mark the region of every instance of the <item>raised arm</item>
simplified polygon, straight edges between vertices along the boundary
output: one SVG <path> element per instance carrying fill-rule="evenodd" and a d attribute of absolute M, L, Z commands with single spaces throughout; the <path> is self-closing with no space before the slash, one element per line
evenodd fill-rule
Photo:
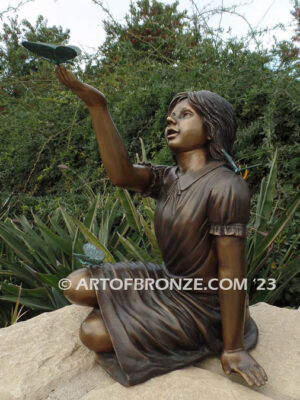
<path fill-rule="evenodd" d="M 105 96 L 98 90 L 80 81 L 73 75 L 71 71 L 60 65 L 56 67 L 56 74 L 60 82 L 86 103 L 91 116 L 100 154 L 104 167 L 109 178 L 113 184 L 132 190 L 140 192 L 144 191 L 148 186 L 150 179 L 150 173 L 148 168 L 140 165 L 133 165 L 130 160 L 128 153 L 109 113 Z"/>
<path fill-rule="evenodd" d="M 245 290 L 234 290 L 234 284 L 233 289 L 227 290 L 219 289 L 219 293 L 222 322 L 222 328 L 224 347 L 221 357 L 221 361 L 224 372 L 228 374 L 235 372 L 239 373 L 246 381 L 250 386 L 254 385 L 261 386 L 267 381 L 267 375 L 263 369 L 250 355 L 244 348 L 243 344 L 245 312 L 245 298 L 246 294 Z M 225 278 L 230 279 L 233 283 L 236 278 L 240 283 L 245 277 L 245 238 L 225 236 L 216 237 L 216 245 L 219 269 L 218 276 L 220 281 Z"/>

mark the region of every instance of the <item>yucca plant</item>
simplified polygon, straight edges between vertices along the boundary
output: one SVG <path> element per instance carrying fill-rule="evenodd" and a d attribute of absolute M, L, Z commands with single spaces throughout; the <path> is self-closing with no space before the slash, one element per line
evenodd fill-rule
<path fill-rule="evenodd" d="M 90 206 L 88 212 L 81 221 L 69 215 L 64 208 L 59 207 L 49 216 L 47 221 L 43 222 L 37 215 L 32 212 L 33 223 L 24 216 L 13 220 L 6 218 L 0 225 L 0 241 L 5 244 L 5 251 L 0 259 L 1 293 L 0 300 L 7 302 L 18 303 L 38 312 L 52 310 L 69 304 L 58 287 L 58 281 L 74 270 L 82 267 L 73 255 L 82 253 L 84 243 L 89 242 L 105 253 L 105 261 L 112 262 L 127 260 L 161 261 L 160 253 L 153 230 L 153 222 L 146 222 L 146 215 L 153 217 L 154 213 L 153 204 L 149 199 L 144 199 L 144 216 L 136 207 L 128 192 L 119 188 L 113 195 L 90 195 Z"/>
<path fill-rule="evenodd" d="M 285 211 L 281 213 L 277 212 L 277 203 L 274 207 L 274 199 L 276 191 L 276 182 L 278 154 L 276 149 L 272 162 L 268 177 L 262 180 L 255 213 L 251 224 L 252 228 L 247 243 L 247 259 L 248 265 L 247 276 L 250 283 L 257 278 L 264 279 L 266 283 L 272 279 L 276 284 L 276 288 L 272 290 L 267 290 L 255 291 L 253 284 L 250 290 L 250 297 L 251 303 L 255 303 L 259 301 L 265 301 L 272 304 L 279 299 L 283 291 L 287 286 L 296 276 L 300 274 L 300 259 L 296 252 L 297 243 L 299 243 L 299 234 L 292 238 L 289 245 L 287 240 L 284 240 L 286 228 L 291 221 L 300 203 L 300 193 L 296 194 Z M 282 248 L 285 244 L 286 251 L 283 254 L 279 252 L 275 253 L 274 249 L 278 242 Z M 274 261 L 274 256 L 279 257 Z"/>
<path fill-rule="evenodd" d="M 3 220 L 8 213 L 10 208 L 11 202 L 13 196 L 11 193 L 0 205 L 0 221 Z"/>
<path fill-rule="evenodd" d="M 17 321 L 20 316 L 20 314 L 18 310 L 19 306 L 19 302 L 17 301 L 14 307 L 10 304 L 6 303 L 1 304 L 0 311 L 0 327 L 10 325 Z M 12 198 L 12 194 L 4 200 L 0 206 L 0 221 L 6 219 L 9 212 L 10 207 Z M 3 256 L 3 255 L 8 253 L 6 246 L 4 242 L 0 240 L 0 260 Z M 10 271 L 1 271 L 0 267 L 0 284 L 4 277 L 11 276 L 14 274 Z"/>
<path fill-rule="evenodd" d="M 58 288 L 58 281 L 80 266 L 73 257 L 73 253 L 81 253 L 84 242 L 79 233 L 79 229 L 74 221 L 63 208 L 59 207 L 48 219 L 47 223 L 42 222 L 33 212 L 33 222 L 29 222 L 25 215 L 12 221 L 8 219 L 0 224 L 0 237 L 9 249 L 5 257 L 2 256 L 0 260 L 1 274 L 10 277 L 10 281 L 3 281 L 1 285 L 1 300 L 17 302 L 20 285 L 17 283 L 22 282 L 22 290 L 19 302 L 31 309 L 45 311 L 61 307 L 69 303 Z M 89 229 L 99 202 L 99 195 L 93 201 L 82 225 Z M 11 252 L 15 255 L 12 259 Z"/>

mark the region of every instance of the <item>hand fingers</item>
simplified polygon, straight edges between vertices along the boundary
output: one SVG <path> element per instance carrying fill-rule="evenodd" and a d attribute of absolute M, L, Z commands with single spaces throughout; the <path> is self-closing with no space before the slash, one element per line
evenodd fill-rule
<path fill-rule="evenodd" d="M 259 386 L 261 386 L 265 384 L 265 380 L 258 366 L 257 367 L 252 369 L 251 371 L 255 376 L 259 383 L 258 387 Z"/>
<path fill-rule="evenodd" d="M 62 68 L 60 65 L 55 68 L 55 72 L 59 80 L 63 85 L 64 83 L 64 77 L 63 75 Z"/>
<path fill-rule="evenodd" d="M 248 370 L 245 371 L 245 373 L 249 379 L 250 383 L 250 386 L 253 386 L 254 384 L 258 386 L 261 386 L 259 381 L 255 375 L 252 371 L 248 369 Z"/>
<path fill-rule="evenodd" d="M 249 386 L 253 386 L 254 382 L 252 378 L 248 374 L 246 371 L 239 370 L 235 371 L 246 381 Z"/>
<path fill-rule="evenodd" d="M 265 383 L 265 379 L 259 370 L 255 368 L 243 370 L 237 369 L 236 372 L 246 381 L 249 386 L 251 386 L 255 385 L 259 387 L 264 385 Z"/>
<path fill-rule="evenodd" d="M 228 363 L 227 362 L 223 362 L 222 365 L 223 370 L 226 375 L 230 375 L 232 372 L 232 371 Z"/>
<path fill-rule="evenodd" d="M 262 377 L 263 377 L 263 378 L 265 382 L 268 381 L 268 377 L 266 373 L 263 368 L 259 365 L 258 367 Z"/>
<path fill-rule="evenodd" d="M 65 67 L 61 65 L 57 68 L 59 68 L 59 71 L 60 75 L 64 81 L 67 81 L 68 77 L 67 75 L 67 71 Z"/>
<path fill-rule="evenodd" d="M 61 72 L 65 82 L 66 86 L 67 86 L 72 89 L 73 88 L 74 88 L 80 84 L 79 80 L 73 75 L 72 71 L 69 70 L 63 66 Z"/>
<path fill-rule="evenodd" d="M 58 77 L 60 74 L 60 66 L 56 66 L 55 68 L 55 72 Z"/>
<path fill-rule="evenodd" d="M 71 71 L 67 70 L 63 65 L 60 65 L 56 67 L 55 71 L 58 78 L 60 82 L 61 83 L 67 87 L 71 87 L 70 86 L 72 82 L 72 77 L 74 81 L 74 78 Z"/>
<path fill-rule="evenodd" d="M 256 366 L 251 369 L 241 370 L 237 370 L 237 371 L 246 381 L 250 386 L 253 386 L 254 384 L 259 387 L 264 385 L 267 379 L 266 380 L 267 377 L 264 371 L 261 367 L 257 366 Z"/>
<path fill-rule="evenodd" d="M 57 65 L 55 69 L 55 72 L 60 75 L 61 75 L 65 67 L 61 65 Z"/>
<path fill-rule="evenodd" d="M 247 371 L 247 372 L 252 378 L 255 384 L 259 387 L 261 386 L 265 383 L 260 373 L 256 368 L 252 368 L 252 369 Z"/>

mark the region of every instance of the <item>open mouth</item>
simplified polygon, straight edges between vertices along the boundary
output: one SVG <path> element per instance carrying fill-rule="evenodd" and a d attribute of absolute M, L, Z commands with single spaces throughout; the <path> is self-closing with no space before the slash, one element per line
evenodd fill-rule
<path fill-rule="evenodd" d="M 166 135 L 168 140 L 170 140 L 176 137 L 179 133 L 179 132 L 173 129 L 168 129 L 167 131 L 167 135 Z"/>

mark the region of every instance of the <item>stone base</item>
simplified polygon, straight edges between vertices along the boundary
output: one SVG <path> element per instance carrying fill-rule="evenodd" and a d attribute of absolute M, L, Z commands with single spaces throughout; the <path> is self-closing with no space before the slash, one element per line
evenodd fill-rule
<path fill-rule="evenodd" d="M 258 345 L 251 353 L 267 372 L 269 380 L 264 387 L 254 389 L 247 386 L 239 376 L 235 375 L 228 377 L 223 373 L 219 360 L 214 358 L 206 359 L 196 366 L 178 370 L 162 376 L 154 378 L 140 385 L 126 388 L 112 380 L 96 362 L 94 355 L 81 344 L 78 335 L 79 326 L 91 309 L 73 305 L 51 312 L 0 330 L 0 400 L 99 400 L 136 399 L 193 400 L 213 400 L 217 399 L 261 400 L 265 399 L 284 400 L 300 400 L 300 311 L 278 308 L 262 303 L 251 307 L 251 314 L 258 326 L 260 334 Z"/>

